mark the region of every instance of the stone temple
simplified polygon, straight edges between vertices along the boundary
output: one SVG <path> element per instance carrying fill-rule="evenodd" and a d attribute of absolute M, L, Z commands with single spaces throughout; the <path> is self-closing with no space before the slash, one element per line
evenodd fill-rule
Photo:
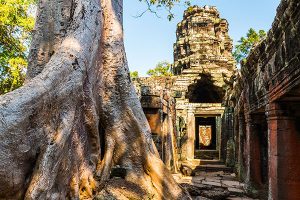
<path fill-rule="evenodd" d="M 216 8 L 205 6 L 204 8 L 196 7 L 189 9 L 184 12 L 184 20 L 178 24 L 176 34 L 177 40 L 174 46 L 174 65 L 173 70 L 176 77 L 172 89 L 175 93 L 174 97 L 176 100 L 176 114 L 180 121 L 184 124 L 183 131 L 180 136 L 182 141 L 181 145 L 181 157 L 185 159 L 202 158 L 213 158 L 220 159 L 221 141 L 221 118 L 225 108 L 222 103 L 227 85 L 226 82 L 235 72 L 235 62 L 231 53 L 232 49 L 232 41 L 228 34 L 228 23 L 225 19 L 221 19 Z"/>
<path fill-rule="evenodd" d="M 241 69 L 236 68 L 236 63 L 232 55 L 233 44 L 228 32 L 229 25 L 226 19 L 222 19 L 216 7 L 207 6 L 203 7 L 194 6 L 187 9 L 184 13 L 182 21 L 178 23 L 176 33 L 176 41 L 174 45 L 174 62 L 172 68 L 174 76 L 170 77 L 159 77 L 139 78 L 135 79 L 134 83 L 146 116 L 149 122 L 154 141 L 162 159 L 169 169 L 176 173 L 182 173 L 186 175 L 194 175 L 201 171 L 224 171 L 236 174 L 238 181 L 242 182 L 243 188 L 250 196 L 263 199 L 299 199 L 300 193 L 300 88 L 300 2 L 295 0 L 282 1 L 278 8 L 276 17 L 265 39 L 251 50 L 246 62 L 241 64 Z"/>

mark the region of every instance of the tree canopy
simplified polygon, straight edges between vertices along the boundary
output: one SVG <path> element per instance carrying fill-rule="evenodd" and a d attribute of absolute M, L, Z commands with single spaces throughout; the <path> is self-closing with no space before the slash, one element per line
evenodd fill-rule
<path fill-rule="evenodd" d="M 163 62 L 159 62 L 156 66 L 156 67 L 147 71 L 147 74 L 152 77 L 167 76 L 172 76 L 173 74 L 171 70 L 171 65 L 170 63 L 166 61 L 161 61 Z"/>
<path fill-rule="evenodd" d="M 250 52 L 251 48 L 256 45 L 263 39 L 265 38 L 266 34 L 267 33 L 263 30 L 259 30 L 257 33 L 253 28 L 250 28 L 247 33 L 246 36 L 247 37 L 241 37 L 241 39 L 237 42 L 240 43 L 236 45 L 234 50 L 233 55 L 237 62 L 240 63 L 241 61 L 245 61 Z"/>
<path fill-rule="evenodd" d="M 13 90 L 21 86 L 24 80 L 27 64 L 27 57 L 30 40 L 30 33 L 33 28 L 34 24 L 34 17 L 30 15 L 30 10 L 34 9 L 32 6 L 35 2 L 35 0 L 0 0 L 0 95 Z"/>

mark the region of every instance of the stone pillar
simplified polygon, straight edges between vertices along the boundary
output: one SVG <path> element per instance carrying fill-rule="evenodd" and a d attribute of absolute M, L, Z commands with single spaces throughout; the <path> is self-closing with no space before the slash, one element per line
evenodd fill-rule
<path fill-rule="evenodd" d="M 234 114 L 233 126 L 234 136 L 235 152 L 234 158 L 235 162 L 235 166 L 237 166 L 239 161 L 239 157 L 240 151 L 239 152 L 240 146 L 240 141 L 239 128 L 239 124 L 238 126 L 239 119 L 237 114 Z"/>
<path fill-rule="evenodd" d="M 233 120 L 234 122 L 234 116 L 233 114 L 234 110 L 232 107 L 228 107 L 225 112 L 226 118 L 225 117 L 226 121 L 227 137 L 226 152 L 226 166 L 230 167 L 234 167 L 235 163 L 235 151 L 234 134 L 234 125 Z"/>
<path fill-rule="evenodd" d="M 172 160 L 171 148 L 170 131 L 169 122 L 170 118 L 169 120 L 168 110 L 166 115 L 165 113 L 163 116 L 163 126 L 162 141 L 163 147 L 162 145 L 163 151 L 162 159 L 164 163 L 169 170 L 171 170 L 171 158 Z"/>
<path fill-rule="evenodd" d="M 216 116 L 216 150 L 218 150 L 219 154 L 219 159 L 221 159 L 221 131 L 222 121 L 221 116 Z"/>
<path fill-rule="evenodd" d="M 194 114 L 195 110 L 193 109 L 189 109 L 187 115 L 187 134 L 186 157 L 188 159 L 194 159 L 195 137 L 195 116 Z"/>
<path fill-rule="evenodd" d="M 245 158 L 246 160 L 245 151 L 245 144 L 246 140 L 245 135 L 246 137 L 245 128 L 245 118 L 243 113 L 238 115 L 238 136 L 239 134 L 238 140 L 237 142 L 239 143 L 238 150 L 238 158 L 237 156 L 238 162 L 238 176 L 241 181 L 244 181 L 245 179 Z"/>
<path fill-rule="evenodd" d="M 296 199 L 300 197 L 300 142 L 299 119 L 298 121 L 288 113 L 287 109 L 283 109 L 284 104 L 274 103 L 270 103 L 267 109 L 268 123 L 269 151 L 269 200 Z"/>
<path fill-rule="evenodd" d="M 246 147 L 245 149 L 247 157 L 246 160 L 246 184 L 247 188 L 253 192 L 253 189 L 258 188 L 261 186 L 261 171 L 260 150 L 258 132 L 257 127 L 255 123 L 255 118 L 252 114 L 247 114 L 246 116 L 245 114 L 246 128 Z"/>
<path fill-rule="evenodd" d="M 176 112 L 175 105 L 176 105 L 174 100 L 170 101 L 169 100 L 170 114 L 169 112 L 170 118 L 169 123 L 172 140 L 172 144 L 173 164 L 173 172 L 176 173 L 177 173 L 178 169 L 178 152 L 177 136 L 176 121 Z"/>

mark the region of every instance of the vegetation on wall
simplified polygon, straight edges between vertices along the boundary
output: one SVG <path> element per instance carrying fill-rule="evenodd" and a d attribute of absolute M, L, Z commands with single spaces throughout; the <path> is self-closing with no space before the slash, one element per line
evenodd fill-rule
<path fill-rule="evenodd" d="M 23 83 L 25 76 L 27 64 L 27 60 L 28 51 L 30 40 L 30 32 L 32 31 L 34 24 L 34 17 L 30 13 L 33 9 L 33 5 L 35 4 L 35 0 L 0 0 L 0 95 L 8 92 L 20 87 Z"/>
<path fill-rule="evenodd" d="M 139 74 L 138 71 L 132 71 L 131 73 L 130 71 L 130 76 L 132 80 L 135 79 L 139 78 Z"/>
<path fill-rule="evenodd" d="M 266 33 L 264 30 L 260 30 L 257 32 L 252 28 L 250 28 L 247 33 L 246 36 L 247 37 L 241 37 L 241 38 L 238 42 L 238 43 L 235 47 L 235 49 L 233 53 L 233 55 L 236 61 L 239 63 L 242 61 L 245 62 L 247 57 L 249 54 L 252 48 L 255 46 L 262 40 L 266 37 Z"/>

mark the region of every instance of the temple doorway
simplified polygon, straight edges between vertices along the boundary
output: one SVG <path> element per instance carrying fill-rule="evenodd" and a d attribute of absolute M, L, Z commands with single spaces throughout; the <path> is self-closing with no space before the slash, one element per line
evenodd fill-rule
<path fill-rule="evenodd" d="M 218 139 L 219 133 L 219 128 L 220 124 L 218 124 L 218 116 L 196 116 L 195 119 L 195 143 L 194 141 L 195 149 L 195 153 L 194 158 L 197 159 L 219 159 Z"/>

